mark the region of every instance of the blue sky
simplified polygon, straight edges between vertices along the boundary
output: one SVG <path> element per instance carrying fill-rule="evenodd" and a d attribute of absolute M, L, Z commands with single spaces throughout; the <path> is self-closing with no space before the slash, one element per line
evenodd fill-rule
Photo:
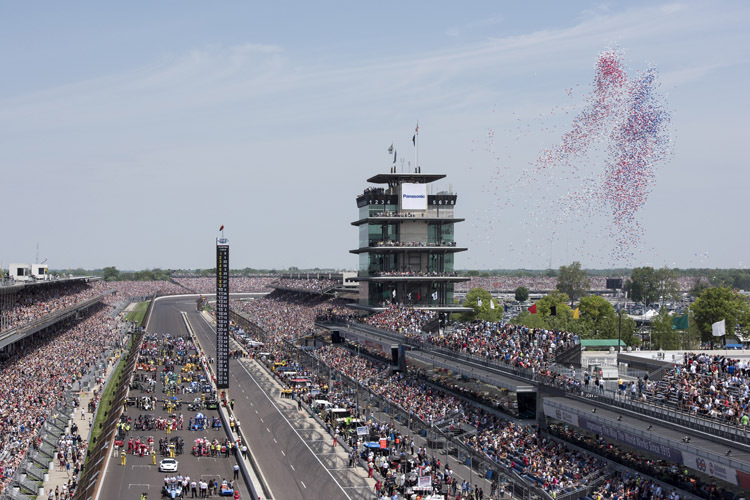
<path fill-rule="evenodd" d="M 533 3 L 457 2 L 271 2 L 255 5 L 244 2 L 132 2 L 115 6 L 91 2 L 55 3 L 0 4 L 0 165 L 5 219 L 0 262 L 32 262 L 37 242 L 52 268 L 116 266 L 121 269 L 213 267 L 215 230 L 223 223 L 232 242 L 232 267 L 356 267 L 356 258 L 347 251 L 357 245 L 355 196 L 366 187 L 366 178 L 391 167 L 386 149 L 393 141 L 400 157 L 413 162 L 411 135 L 419 119 L 421 171 L 446 173 L 448 178 L 437 187 L 458 192 L 457 215 L 468 219 L 456 230 L 456 241 L 471 248 L 456 261 L 457 268 L 543 268 L 581 259 L 584 266 L 643 265 L 690 267 L 741 267 L 750 236 L 742 230 L 750 175 L 746 167 L 750 6 L 744 2 L 537 2 Z M 615 259 L 605 217 L 567 218 L 548 205 L 546 213 L 523 204 L 538 197 L 542 183 L 516 181 L 544 149 L 554 146 L 585 102 L 598 52 L 617 45 L 634 75 L 653 64 L 659 71 L 660 91 L 671 113 L 672 155 L 658 166 L 647 204 L 636 214 L 644 232 L 629 262 Z M 571 177 L 552 173 L 560 189 L 576 188 Z M 552 237 L 544 227 L 551 217 L 561 230 Z"/>

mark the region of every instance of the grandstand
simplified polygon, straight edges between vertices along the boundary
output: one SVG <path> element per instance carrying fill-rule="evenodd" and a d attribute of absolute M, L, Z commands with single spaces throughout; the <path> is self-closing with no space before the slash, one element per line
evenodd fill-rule
<path fill-rule="evenodd" d="M 382 371 L 393 367 L 388 350 L 396 344 L 406 347 L 409 376 L 449 390 L 450 397 L 472 402 L 457 414 L 455 407 L 438 405 L 434 400 L 424 408 L 401 402 L 408 393 L 410 401 L 419 396 L 411 389 L 394 385 L 398 379 L 383 378 L 371 369 L 342 366 L 343 355 L 322 355 L 328 365 L 332 363 L 351 377 L 365 377 L 371 391 L 382 385 L 381 397 L 408 410 L 427 423 L 461 420 L 461 434 L 447 433 L 443 439 L 450 442 L 448 456 L 468 446 L 476 453 L 472 466 L 479 475 L 493 473 L 521 483 L 517 491 L 538 492 L 549 499 L 593 497 L 637 480 L 655 491 L 674 492 L 684 498 L 739 498 L 750 485 L 750 433 L 748 429 L 748 379 L 744 377 L 749 365 L 742 361 L 688 354 L 682 360 L 694 376 L 686 381 L 684 371 L 665 369 L 663 361 L 657 368 L 643 370 L 645 377 L 622 375 L 625 393 L 615 384 L 606 382 L 597 371 L 585 374 L 556 364 L 556 356 L 580 346 L 570 334 L 483 323 L 449 325 L 442 334 L 423 330 L 432 318 L 432 312 L 392 306 L 368 318 L 359 318 L 322 299 L 304 299 L 304 292 L 295 295 L 293 311 L 284 295 L 245 305 L 247 313 L 234 319 L 252 324 L 256 335 L 266 335 L 264 350 L 275 344 L 270 332 L 280 333 L 285 342 L 297 340 L 310 331 L 335 331 L 359 350 L 384 361 Z M 505 450 L 497 447 L 508 427 L 494 416 L 490 428 L 486 417 L 463 420 L 474 407 L 522 418 L 519 431 L 529 432 L 527 439 Z M 556 455 L 570 456 L 571 463 L 592 463 L 576 472 L 577 465 L 567 465 L 565 474 L 549 474 Z M 470 390 L 480 383 L 486 388 L 490 381 L 502 389 L 492 399 Z M 691 383 L 703 387 L 704 394 L 691 393 L 692 405 L 674 387 L 691 387 Z M 532 459 L 528 452 L 529 440 L 543 440 L 546 451 Z M 694 409 L 698 398 L 715 407 L 713 412 Z M 314 327 L 308 324 L 313 313 L 318 321 Z M 474 383 L 458 384 L 470 376 Z M 284 310 L 286 315 L 276 315 L 273 310 Z"/>

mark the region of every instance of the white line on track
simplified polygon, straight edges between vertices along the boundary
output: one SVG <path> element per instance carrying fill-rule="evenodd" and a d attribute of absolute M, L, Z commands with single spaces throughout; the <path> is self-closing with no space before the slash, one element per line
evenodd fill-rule
<path fill-rule="evenodd" d="M 293 471 L 295 471 L 295 469 L 293 465 L 291 463 L 290 466 Z"/>
<path fill-rule="evenodd" d="M 282 455 L 285 456 L 286 456 L 286 455 L 284 451 L 285 450 L 281 450 Z"/>
<path fill-rule="evenodd" d="M 343 487 L 333 475 L 326 467 L 321 460 L 307 443 L 292 425 L 291 423 L 276 404 L 244 365 L 240 365 L 252 380 L 264 394 L 270 403 L 279 413 L 300 440 L 308 449 L 313 456 L 319 463 L 335 483 L 342 491 L 342 492 L 347 499 L 352 500 L 350 496 L 345 491 Z"/>
<path fill-rule="evenodd" d="M 300 481 L 301 485 L 306 489 L 307 489 L 307 487 L 303 481 Z"/>

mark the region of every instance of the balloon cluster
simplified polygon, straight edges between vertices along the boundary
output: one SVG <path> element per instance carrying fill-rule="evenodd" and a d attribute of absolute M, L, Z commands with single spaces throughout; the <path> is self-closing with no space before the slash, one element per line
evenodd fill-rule
<path fill-rule="evenodd" d="M 656 68 L 652 67 L 631 76 L 625 67 L 623 53 L 615 49 L 598 54 L 591 88 L 579 106 L 558 106 L 548 115 L 540 115 L 537 128 L 527 124 L 508 131 L 517 141 L 532 134 L 556 134 L 547 123 L 556 114 L 573 114 L 572 123 L 566 118 L 567 124 L 556 145 L 543 150 L 529 166 L 521 171 L 515 181 L 508 179 L 513 174 L 512 161 L 503 161 L 495 146 L 498 134 L 491 130 L 486 139 L 486 150 L 495 156 L 498 163 L 494 176 L 495 200 L 503 200 L 500 205 L 510 206 L 523 202 L 528 214 L 522 222 L 527 239 L 527 251 L 535 240 L 539 257 L 549 251 L 550 259 L 566 223 L 574 223 L 579 242 L 574 258 L 612 264 L 633 262 L 636 253 L 642 249 L 643 232 L 637 216 L 646 202 L 654 184 L 657 165 L 670 155 L 672 144 L 669 130 L 670 116 L 664 97 L 659 91 Z M 585 240 L 607 241 L 608 257 L 588 255 L 593 249 Z M 573 98 L 573 89 L 568 89 L 568 96 Z M 514 113 L 514 121 L 521 121 Z"/>

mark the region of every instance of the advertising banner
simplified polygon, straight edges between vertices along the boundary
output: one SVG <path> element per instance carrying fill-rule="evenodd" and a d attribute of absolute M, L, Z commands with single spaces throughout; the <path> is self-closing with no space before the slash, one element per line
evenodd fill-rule
<path fill-rule="evenodd" d="M 594 421 L 584 417 L 579 417 L 579 427 L 601 435 L 604 437 L 616 440 L 659 456 L 681 465 L 683 461 L 682 451 L 665 444 L 661 443 L 654 439 L 621 429 L 614 426 Z"/>
<path fill-rule="evenodd" d="M 401 210 L 427 210 L 427 184 L 401 184 Z"/>
<path fill-rule="evenodd" d="M 713 477 L 717 478 L 735 485 L 739 485 L 737 470 L 706 458 L 700 457 L 692 453 L 687 452 L 683 452 L 684 461 L 684 465 L 688 467 Z"/>
<path fill-rule="evenodd" d="M 547 417 L 554 418 L 561 421 L 574 426 L 579 426 L 578 419 L 577 415 L 568 411 L 552 406 L 547 400 L 543 400 L 544 412 Z"/>

